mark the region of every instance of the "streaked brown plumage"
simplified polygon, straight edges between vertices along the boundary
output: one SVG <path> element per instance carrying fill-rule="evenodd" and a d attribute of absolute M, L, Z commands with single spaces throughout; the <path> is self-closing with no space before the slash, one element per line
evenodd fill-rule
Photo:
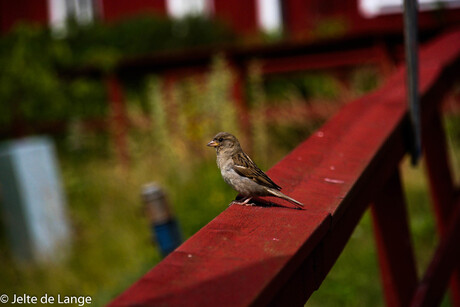
<path fill-rule="evenodd" d="M 247 205 L 251 198 L 257 196 L 275 196 L 289 201 L 299 207 L 303 206 L 303 204 L 279 191 L 282 189 L 275 183 L 261 170 L 257 166 L 242 149 L 239 142 L 236 137 L 229 133 L 225 132 L 219 132 L 207 145 L 216 149 L 217 157 L 217 164 L 221 172 L 223 178 L 230 186 L 241 194 L 246 199 L 238 204 Z"/>

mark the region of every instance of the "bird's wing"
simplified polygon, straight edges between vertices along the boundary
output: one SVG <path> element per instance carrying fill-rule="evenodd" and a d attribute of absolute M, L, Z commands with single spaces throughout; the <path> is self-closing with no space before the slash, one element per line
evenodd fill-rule
<path fill-rule="evenodd" d="M 240 175 L 248 178 L 264 186 L 278 190 L 281 190 L 281 187 L 274 183 L 263 171 L 259 169 L 256 165 L 243 151 L 232 156 L 234 164 L 234 170 Z"/>

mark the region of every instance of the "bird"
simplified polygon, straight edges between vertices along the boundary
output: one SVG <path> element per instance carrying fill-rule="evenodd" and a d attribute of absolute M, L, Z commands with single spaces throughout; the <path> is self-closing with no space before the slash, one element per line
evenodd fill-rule
<path fill-rule="evenodd" d="M 288 201 L 295 205 L 299 208 L 305 206 L 302 203 L 284 194 L 279 190 L 283 189 L 278 185 L 263 172 L 250 158 L 242 149 L 238 139 L 232 134 L 225 132 L 220 132 L 206 145 L 215 148 L 217 157 L 217 163 L 224 181 L 228 184 L 242 196 L 244 197 L 242 202 L 233 201 L 231 204 L 235 203 L 240 205 L 251 206 L 250 200 L 254 197 L 261 196 L 274 196 Z"/>

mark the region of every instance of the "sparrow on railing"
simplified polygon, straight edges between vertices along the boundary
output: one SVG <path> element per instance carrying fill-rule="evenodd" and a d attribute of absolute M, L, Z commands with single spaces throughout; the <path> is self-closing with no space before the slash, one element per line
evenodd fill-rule
<path fill-rule="evenodd" d="M 244 197 L 242 202 L 233 201 L 232 203 L 241 205 L 252 206 L 249 202 L 253 197 L 262 196 L 275 196 L 286 200 L 294 204 L 299 207 L 305 206 L 298 201 L 280 192 L 281 187 L 276 184 L 261 170 L 257 166 L 242 149 L 237 138 L 231 134 L 226 132 L 219 132 L 207 145 L 216 149 L 217 157 L 217 163 L 224 181 Z"/>

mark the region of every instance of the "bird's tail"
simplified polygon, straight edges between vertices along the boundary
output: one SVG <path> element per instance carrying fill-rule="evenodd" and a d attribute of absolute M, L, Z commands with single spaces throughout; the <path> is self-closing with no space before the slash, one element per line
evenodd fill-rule
<path fill-rule="evenodd" d="M 284 199 L 294 204 L 299 207 L 304 207 L 304 204 L 303 204 L 296 200 L 288 196 L 277 190 L 271 189 L 269 189 L 269 192 L 273 195 L 280 198 Z"/>

